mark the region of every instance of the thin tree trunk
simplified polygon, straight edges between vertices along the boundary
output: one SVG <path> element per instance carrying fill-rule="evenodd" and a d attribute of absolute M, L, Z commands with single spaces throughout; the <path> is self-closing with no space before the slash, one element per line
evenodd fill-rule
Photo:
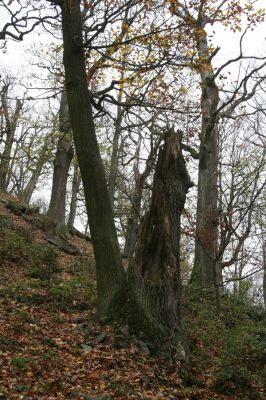
<path fill-rule="evenodd" d="M 180 220 L 185 201 L 187 191 L 192 184 L 186 170 L 185 163 L 181 151 L 181 134 L 170 131 L 166 136 L 163 149 L 160 150 L 155 172 L 150 210 L 145 216 L 141 226 L 134 259 L 129 268 L 129 282 L 130 294 L 134 307 L 132 316 L 129 310 L 130 325 L 143 332 L 149 341 L 160 343 L 161 347 L 168 346 L 171 341 L 175 341 L 177 333 L 180 328 L 180 292 L 181 288 L 180 281 Z"/>
<path fill-rule="evenodd" d="M 48 148 L 48 142 L 50 138 L 50 134 L 45 139 L 44 143 L 40 151 L 40 155 L 35 168 L 27 184 L 27 185 L 23 191 L 19 196 L 26 204 L 29 204 L 33 193 L 36 187 L 39 178 L 42 172 L 44 165 L 47 160 Z"/>
<path fill-rule="evenodd" d="M 90 94 L 88 89 L 82 42 L 82 26 L 80 8 L 80 2 L 76 0 L 69 0 L 68 2 L 62 1 L 62 23 L 64 50 L 64 63 L 66 78 L 66 88 L 76 151 L 84 187 L 86 205 L 88 216 L 96 263 L 97 286 L 98 296 L 98 313 L 103 316 L 112 316 L 112 310 L 116 309 L 117 303 L 123 301 L 121 294 L 125 287 L 125 274 L 122 263 L 110 198 L 107 187 L 107 183 L 96 137 L 91 105 Z"/>
<path fill-rule="evenodd" d="M 79 171 L 77 160 L 74 160 L 74 171 L 72 185 L 71 197 L 70 210 L 67 226 L 70 232 L 73 230 L 77 207 L 77 197 L 81 181 L 81 177 Z"/>
<path fill-rule="evenodd" d="M 266 309 L 266 241 L 263 241 L 262 245 L 263 261 L 263 292 L 264 306 Z"/>
<path fill-rule="evenodd" d="M 11 155 L 12 147 L 14 140 L 15 133 L 21 109 L 22 109 L 22 104 L 20 100 L 17 100 L 14 114 L 11 116 L 8 111 L 7 95 L 9 86 L 10 85 L 6 84 L 2 92 L 1 96 L 3 112 L 5 117 L 6 129 L 6 136 L 4 149 L 1 155 L 0 168 L 0 190 L 5 191 L 7 188 L 7 178 L 9 170 Z"/>
<path fill-rule="evenodd" d="M 126 240 L 125 242 L 124 253 L 130 261 L 132 259 L 137 238 L 137 231 L 140 220 L 141 210 L 141 204 L 144 180 L 145 179 L 140 179 L 141 175 L 139 172 L 139 159 L 141 143 L 141 135 L 139 138 L 136 148 L 134 166 L 134 179 L 135 181 L 134 186 L 134 190 L 133 195 L 131 199 L 131 208 L 127 223 Z"/>
<path fill-rule="evenodd" d="M 145 167 L 142 173 L 139 172 L 139 159 L 141 143 L 141 136 L 136 149 L 135 158 L 134 172 L 135 182 L 134 192 L 131 201 L 131 210 L 129 215 L 124 253 L 128 257 L 129 261 L 132 258 L 134 251 L 137 238 L 141 215 L 141 206 L 144 187 L 145 183 L 153 168 L 156 160 L 156 156 L 159 146 L 161 142 L 161 138 L 159 137 L 154 147 L 151 148 L 150 153 L 147 159 Z"/>
<path fill-rule="evenodd" d="M 49 219 L 54 222 L 55 226 L 54 228 L 56 232 L 64 232 L 66 229 L 65 221 L 66 201 L 66 197 L 67 183 L 69 171 L 73 155 L 72 138 L 71 127 L 66 91 L 62 92 L 60 106 L 60 137 L 58 141 L 57 149 L 54 162 L 54 167 L 52 189 L 51 197 L 48 212 Z"/>
<path fill-rule="evenodd" d="M 113 141 L 111 160 L 109 176 L 108 180 L 108 184 L 109 192 L 112 208 L 114 208 L 114 197 L 115 193 L 117 176 L 118 172 L 118 166 L 119 144 L 119 140 L 121 135 L 122 127 L 123 111 L 122 106 L 118 105 L 117 108 L 117 114 L 115 122 L 115 129 Z M 119 103 L 121 100 L 121 96 L 119 96 L 118 101 Z"/>

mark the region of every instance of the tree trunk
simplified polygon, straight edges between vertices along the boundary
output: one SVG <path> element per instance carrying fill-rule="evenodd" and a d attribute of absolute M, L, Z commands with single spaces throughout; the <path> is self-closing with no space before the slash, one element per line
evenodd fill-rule
<path fill-rule="evenodd" d="M 113 317 L 125 310 L 123 315 L 129 322 L 131 328 L 140 336 L 143 331 L 149 336 L 157 349 L 167 346 L 174 341 L 176 350 L 176 335 L 180 326 L 180 319 L 178 311 L 180 293 L 179 258 L 180 217 L 184 204 L 186 192 L 190 184 L 180 149 L 180 136 L 171 134 L 167 139 L 158 163 L 151 209 L 145 219 L 139 242 L 139 248 L 134 262 L 129 269 L 128 284 L 126 285 L 125 273 L 122 264 L 108 188 L 96 138 L 89 91 L 87 85 L 82 40 L 82 27 L 78 0 L 62 1 L 62 20 L 64 47 L 64 62 L 66 77 L 66 87 L 76 150 L 85 192 L 85 197 L 91 235 L 95 255 L 98 297 L 98 313 L 103 316 Z"/>
<path fill-rule="evenodd" d="M 159 152 L 159 156 L 155 172 L 150 210 L 145 216 L 140 228 L 140 233 L 136 247 L 135 256 L 129 268 L 129 293 L 132 304 L 132 313 L 129 307 L 129 319 L 131 327 L 143 332 L 144 336 L 158 347 L 159 343 L 161 347 L 175 341 L 180 327 L 180 293 L 181 289 L 180 280 L 180 220 L 185 201 L 187 191 L 192 184 L 186 170 L 185 163 L 181 151 L 181 134 L 171 131 L 166 134 L 164 146 Z"/>
<path fill-rule="evenodd" d="M 119 145 L 119 141 L 122 129 L 123 110 L 121 106 L 119 104 L 117 107 L 117 114 L 115 122 L 115 130 L 114 134 L 112 151 L 110 169 L 108 181 L 108 184 L 109 192 L 112 208 L 114 208 L 114 197 L 115 193 L 117 176 L 118 172 L 118 165 Z M 121 95 L 120 97 L 119 95 L 118 102 L 121 101 Z"/>
<path fill-rule="evenodd" d="M 66 87 L 71 121 L 76 151 L 84 187 L 86 205 L 88 216 L 96 263 L 97 286 L 98 296 L 98 313 L 102 316 L 112 316 L 112 310 L 117 308 L 117 302 L 122 302 L 121 293 L 125 287 L 125 273 L 123 268 L 110 199 L 103 165 L 100 154 L 96 137 L 91 105 L 90 93 L 88 89 L 84 57 L 80 4 L 78 0 L 62 1 L 62 22 L 64 53 L 63 59 L 66 77 Z"/>
<path fill-rule="evenodd" d="M 62 233 L 66 230 L 65 221 L 66 200 L 67 180 L 73 154 L 72 141 L 71 126 L 67 101 L 67 96 L 65 91 L 61 94 L 60 111 L 60 137 L 58 141 L 57 149 L 54 164 L 53 180 L 51 197 L 48 212 L 48 216 L 55 224 L 55 231 L 58 233 Z"/>
<path fill-rule="evenodd" d="M 266 309 L 266 241 L 263 241 L 262 245 L 263 259 L 263 292 L 264 306 Z"/>
<path fill-rule="evenodd" d="M 147 158 L 145 167 L 142 173 L 140 173 L 139 168 L 139 160 L 141 144 L 141 135 L 140 139 L 136 149 L 134 170 L 135 184 L 133 195 L 131 201 L 131 210 L 129 215 L 124 253 L 130 261 L 133 255 L 138 234 L 138 232 L 141 216 L 141 206 L 143 194 L 144 186 L 146 182 L 149 175 L 150 175 L 155 163 L 158 150 L 161 140 L 160 136 L 157 139 L 157 141 L 150 151 L 148 158 Z"/>
<path fill-rule="evenodd" d="M 137 145 L 135 154 L 134 171 L 134 178 L 135 178 L 133 195 L 131 199 L 131 208 L 127 223 L 126 240 L 125 242 L 124 253 L 130 261 L 133 255 L 137 238 L 137 232 L 140 221 L 141 211 L 141 203 L 143 190 L 143 186 L 145 181 L 144 177 L 142 177 L 139 171 L 139 160 L 141 144 L 141 136 L 139 136 L 138 144 Z"/>
<path fill-rule="evenodd" d="M 48 149 L 48 142 L 50 138 L 49 134 L 45 139 L 44 143 L 40 151 L 40 155 L 35 168 L 24 190 L 23 191 L 19 196 L 26 204 L 29 204 L 33 193 L 36 187 L 36 185 L 41 174 L 45 163 L 47 161 Z"/>
<path fill-rule="evenodd" d="M 75 218 L 76 217 L 77 201 L 77 197 L 81 181 L 81 177 L 79 171 L 77 160 L 74 160 L 74 172 L 72 184 L 72 191 L 71 196 L 70 211 L 67 226 L 70 232 L 73 230 Z"/>
<path fill-rule="evenodd" d="M 22 108 L 22 104 L 20 100 L 17 100 L 14 114 L 11 116 L 8 111 L 7 95 L 8 91 L 8 84 L 6 84 L 2 92 L 1 98 L 2 102 L 2 106 L 5 119 L 6 127 L 6 136 L 4 149 L 1 155 L 0 168 L 0 190 L 5 191 L 7 188 L 7 178 L 9 170 L 11 155 L 12 147 L 14 140 L 15 133 L 17 126 L 19 116 Z"/>
<path fill-rule="evenodd" d="M 200 153 L 199 164 L 198 187 L 197 217 L 196 232 L 195 255 L 194 267 L 191 279 L 191 283 L 205 287 L 214 287 L 217 283 L 216 259 L 218 238 L 218 229 L 219 221 L 217 208 L 218 200 L 218 159 L 217 155 L 218 139 L 218 131 L 217 127 L 218 121 L 217 111 L 219 100 L 219 95 L 218 88 L 216 84 L 213 70 L 209 56 L 209 50 L 207 40 L 207 35 L 204 29 L 204 23 L 197 21 L 195 28 L 195 35 L 197 42 L 197 47 L 199 58 L 199 69 L 201 80 L 201 86 L 202 94 L 201 99 L 202 121 L 200 140 Z"/>

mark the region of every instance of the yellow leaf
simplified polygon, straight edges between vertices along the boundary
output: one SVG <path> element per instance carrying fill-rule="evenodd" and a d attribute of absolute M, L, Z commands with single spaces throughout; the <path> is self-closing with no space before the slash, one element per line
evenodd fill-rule
<path fill-rule="evenodd" d="M 105 384 L 103 381 L 101 384 L 100 382 L 100 389 L 104 389 L 106 385 Z"/>
<path fill-rule="evenodd" d="M 209 387 L 210 386 L 213 385 L 214 381 L 214 377 L 208 377 L 206 383 Z"/>
<path fill-rule="evenodd" d="M 29 378 L 33 377 L 33 372 L 31 371 L 27 371 L 26 373 L 27 377 L 31 377 Z"/>

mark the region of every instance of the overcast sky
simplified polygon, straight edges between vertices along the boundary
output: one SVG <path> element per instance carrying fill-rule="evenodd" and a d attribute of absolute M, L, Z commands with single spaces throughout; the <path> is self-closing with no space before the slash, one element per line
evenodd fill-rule
<path fill-rule="evenodd" d="M 27 51 L 32 44 L 40 42 L 43 44 L 55 40 L 47 33 L 38 33 L 38 31 L 34 31 L 34 32 L 24 37 L 23 42 L 19 42 L 9 41 L 6 49 L 2 52 L 0 62 L 0 67 L 7 69 L 15 73 L 18 71 L 21 73 L 29 66 L 29 55 L 27 55 Z M 219 65 L 233 56 L 237 54 L 239 47 L 240 32 L 234 33 L 230 30 L 216 24 L 213 43 L 221 48 L 216 57 L 216 63 Z M 266 20 L 264 22 L 255 27 L 254 31 L 249 31 L 244 42 L 244 47 L 246 54 L 260 56 L 266 55 Z M 258 8 L 262 8 L 266 6 L 266 0 L 260 0 L 256 3 Z M 0 17 L 0 27 L 4 25 L 6 21 L 4 13 Z M 210 27 L 208 32 L 212 32 L 212 28 Z"/>
<path fill-rule="evenodd" d="M 8 41 L 7 46 L 4 50 L 0 51 L 1 56 L 0 61 L 0 65 L 1 75 L 5 75 L 5 72 L 9 72 L 13 75 L 21 77 L 30 74 L 32 71 L 32 66 L 30 62 L 30 55 L 28 52 L 29 48 L 34 44 L 42 43 L 42 45 L 49 44 L 49 42 L 54 41 L 53 37 L 47 33 L 39 33 L 36 31 L 26 36 L 22 42 Z M 234 33 L 228 29 L 226 31 L 223 26 L 215 25 L 215 32 L 213 40 L 213 44 L 220 47 L 221 49 L 216 56 L 214 62 L 216 66 L 223 64 L 229 59 L 237 55 L 239 50 L 239 40 L 241 36 L 241 32 Z M 246 55 L 266 56 L 266 42 L 265 38 L 266 34 L 266 21 L 254 28 L 254 31 L 249 31 L 244 42 L 244 50 Z M 266 6 L 266 0 L 259 0 L 257 4 L 259 8 Z M 5 23 L 4 15 L 0 14 L 0 29 Z M 44 198 L 49 199 L 50 192 L 48 190 Z M 208 27 L 209 33 L 213 31 L 212 27 Z M 38 193 L 37 196 L 41 196 L 44 194 Z M 235 66 L 235 72 L 237 69 Z"/>

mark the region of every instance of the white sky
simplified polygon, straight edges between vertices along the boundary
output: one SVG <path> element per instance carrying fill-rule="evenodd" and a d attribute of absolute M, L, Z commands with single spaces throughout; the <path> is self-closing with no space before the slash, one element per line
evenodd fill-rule
<path fill-rule="evenodd" d="M 36 31 L 26 36 L 22 42 L 16 42 L 9 40 L 7 44 L 7 48 L 3 51 L 0 50 L 0 71 L 1 75 L 5 75 L 5 72 L 9 72 L 13 75 L 21 77 L 30 74 L 32 67 L 29 60 L 31 56 L 26 52 L 33 43 L 42 43 L 48 45 L 50 41 L 55 41 L 55 39 L 47 33 L 43 33 L 41 34 Z M 236 56 L 239 50 L 239 40 L 242 32 L 233 33 L 231 30 L 225 30 L 225 28 L 216 24 L 213 44 L 221 48 L 214 60 L 214 64 L 217 66 L 223 64 L 229 59 Z M 245 38 L 244 45 L 245 55 L 266 56 L 266 22 L 264 22 L 255 27 L 254 31 L 249 31 Z M 48 201 L 50 194 L 50 188 L 46 190 L 36 193 L 34 197 L 43 197 Z M 266 0 L 259 0 L 257 6 L 262 8 L 266 6 Z M 0 30 L 4 23 L 3 14 L 0 18 Z M 212 32 L 212 28 L 210 27 L 208 32 Z"/>
<path fill-rule="evenodd" d="M 40 42 L 49 44 L 48 43 L 55 40 L 47 33 L 39 33 L 36 31 L 25 36 L 22 42 L 16 42 L 9 40 L 8 42 L 7 49 L 1 54 L 0 63 L 0 69 L 6 68 L 13 72 L 23 72 L 24 69 L 28 69 L 29 63 L 29 56 L 26 55 L 27 50 L 31 44 Z M 241 32 L 234 33 L 228 29 L 226 31 L 223 26 L 215 24 L 214 44 L 221 48 L 215 59 L 218 66 L 219 65 L 228 59 L 233 57 L 238 53 L 239 45 L 239 39 L 241 35 Z M 244 47 L 246 54 L 250 55 L 263 56 L 266 52 L 266 21 L 263 22 L 256 27 L 255 26 L 254 31 L 249 31 L 244 42 Z M 257 8 L 266 8 L 266 0 L 258 0 L 257 4 Z M 5 22 L 3 14 L 0 18 L 0 28 Z M 208 32 L 212 32 L 211 26 Z"/>

